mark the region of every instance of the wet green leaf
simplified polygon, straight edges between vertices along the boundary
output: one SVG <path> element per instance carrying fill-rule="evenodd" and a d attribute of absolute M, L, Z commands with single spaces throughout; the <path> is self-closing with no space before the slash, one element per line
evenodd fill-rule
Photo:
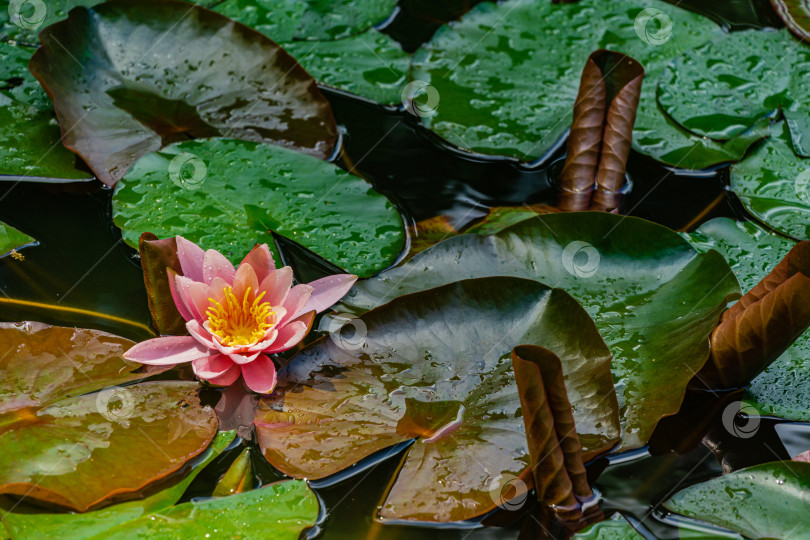
<path fill-rule="evenodd" d="M 0 327 L 0 350 L 5 351 L 0 362 L 0 451 L 5 459 L 0 463 L 0 493 L 29 497 L 84 511 L 115 495 L 131 494 L 177 470 L 206 448 L 216 433 L 217 424 L 213 409 L 200 407 L 197 395 L 198 384 L 186 382 L 147 382 L 124 387 L 114 386 L 144 377 L 144 373 L 134 373 L 141 366 L 123 360 L 121 355 L 133 342 L 103 332 L 50 326 L 39 323 L 3 323 Z M 131 466 L 136 454 L 138 467 Z"/>
<path fill-rule="evenodd" d="M 294 240 L 340 267 L 359 275 L 369 276 L 390 265 L 404 248 L 404 230 L 399 214 L 387 199 L 373 190 L 366 181 L 322 160 L 276 146 L 228 139 L 211 139 L 179 143 L 141 158 L 118 186 L 113 199 L 113 217 L 127 243 L 136 247 L 141 233 L 149 231 L 161 238 L 181 235 L 208 249 L 217 249 L 237 264 L 257 243 L 273 244 L 269 230 Z"/>
<path fill-rule="evenodd" d="M 241 493 L 251 490 L 252 484 L 252 474 L 251 459 L 249 450 L 246 447 L 239 455 L 216 485 L 213 492 L 213 496 L 219 497 Z"/>
<path fill-rule="evenodd" d="M 631 524 L 616 512 L 610 520 L 607 520 L 594 524 L 572 536 L 574 540 L 640 540 L 645 538 L 633 528 Z"/>
<path fill-rule="evenodd" d="M 192 465 L 188 474 L 178 479 L 173 484 L 143 498 L 113 505 L 102 509 L 84 513 L 43 513 L 41 509 L 9 499 L 0 500 L 0 507 L 3 511 L 3 523 L 14 540 L 32 540 L 58 537 L 63 540 L 81 540 L 102 535 L 114 527 L 146 515 L 169 507 L 178 501 L 191 483 L 204 468 L 225 450 L 235 437 L 235 431 L 220 432 L 211 445 Z"/>
<path fill-rule="evenodd" d="M 44 44 L 32 57 L 30 69 L 49 91 L 65 135 L 64 145 L 82 156 L 101 181 L 112 187 L 140 157 L 178 140 L 221 136 L 274 143 L 327 159 L 333 152 L 337 138 L 337 128 L 328 101 L 321 95 L 314 80 L 282 49 L 264 36 L 215 13 L 184 2 L 162 0 L 159 8 L 140 2 L 108 2 L 90 9 L 78 8 L 71 11 L 68 19 L 46 28 L 41 34 Z"/>
<path fill-rule="evenodd" d="M 748 211 L 759 220 L 780 232 L 799 240 L 810 240 L 810 159 L 800 158 L 794 153 L 786 123 L 779 123 L 772 126 L 772 136 L 741 162 L 732 166 L 730 172 L 730 181 L 731 187 Z"/>
<path fill-rule="evenodd" d="M 0 256 L 5 255 L 14 250 L 36 241 L 35 239 L 20 231 L 4 223 L 0 222 Z"/>
<path fill-rule="evenodd" d="M 397 4 L 397 0 L 226 0 L 216 5 L 213 9 L 237 21 L 252 27 L 279 43 L 295 40 L 334 40 L 360 33 L 385 20 L 391 15 Z"/>
<path fill-rule="evenodd" d="M 719 525 L 752 538 L 810 538 L 810 522 L 805 511 L 810 503 L 810 463 L 782 461 L 759 465 L 738 471 L 691 486 L 675 494 L 664 506 L 671 511 Z"/>
<path fill-rule="evenodd" d="M 715 249 L 726 257 L 744 290 L 750 290 L 779 263 L 795 244 L 793 241 L 763 229 L 751 222 L 738 222 L 725 218 L 718 218 L 703 225 L 687 237 L 701 250 Z M 806 398 L 810 393 L 810 332 L 806 332 L 778 359 L 752 381 L 748 388 L 744 399 L 760 413 L 800 421 L 810 421 L 810 405 Z"/>
<path fill-rule="evenodd" d="M 612 367 L 622 413 L 624 449 L 644 446 L 660 418 L 678 412 L 687 384 L 707 360 L 709 349 L 708 339 L 728 301 L 739 295 L 739 287 L 726 261 L 716 252 L 700 254 L 673 231 L 645 220 L 598 212 L 545 214 L 519 223 L 492 236 L 464 235 L 443 241 L 396 268 L 356 284 L 337 309 L 362 312 L 396 297 L 466 278 L 506 275 L 535 279 L 570 292 L 592 316 L 614 356 Z"/>
<path fill-rule="evenodd" d="M 93 538 L 99 540 L 143 538 L 170 540 L 178 538 L 205 538 L 207 534 L 212 537 L 225 534 L 230 538 L 248 540 L 298 540 L 303 530 L 315 525 L 319 512 L 318 500 L 305 481 L 293 480 L 268 485 L 262 488 L 231 496 L 184 503 L 123 524 Z"/>
<path fill-rule="evenodd" d="M 640 61 L 646 72 L 634 134 L 634 149 L 668 163 L 686 168 L 697 168 L 741 158 L 746 148 L 762 134 L 752 134 L 734 144 L 721 145 L 691 134 L 666 119 L 654 99 L 656 82 L 667 61 L 723 32 L 718 26 L 706 18 L 658 0 L 618 0 L 607 2 L 592 0 L 560 4 L 538 0 L 530 1 L 510 0 L 499 4 L 484 3 L 471 10 L 460 22 L 441 28 L 429 43 L 415 54 L 412 78 L 428 82 L 437 90 L 440 99 L 434 115 L 423 115 L 423 120 L 438 134 L 459 147 L 481 153 L 511 156 L 522 161 L 531 161 L 541 157 L 564 135 L 569 126 L 582 70 L 589 55 L 596 49 L 604 48 L 624 53 Z"/>
<path fill-rule="evenodd" d="M 530 460 L 510 354 L 513 347 L 523 344 L 540 345 L 559 355 L 579 437 L 588 458 L 609 449 L 619 438 L 617 405 L 609 370 L 610 354 L 587 313 L 566 292 L 529 280 L 502 277 L 464 281 L 398 298 L 342 326 L 338 318 L 332 332 L 294 357 L 279 374 L 279 386 L 273 396 L 262 400 L 255 422 L 264 456 L 283 473 L 296 477 L 325 478 L 380 450 L 415 438 L 381 507 L 381 517 L 445 522 L 468 519 L 493 509 L 514 477 L 521 475 L 530 483 L 528 471 Z"/>

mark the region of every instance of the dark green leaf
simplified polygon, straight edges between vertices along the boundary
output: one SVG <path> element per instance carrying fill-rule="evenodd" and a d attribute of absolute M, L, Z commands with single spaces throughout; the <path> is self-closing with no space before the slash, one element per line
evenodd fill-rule
<path fill-rule="evenodd" d="M 585 529 L 574 535 L 573 540 L 640 540 L 645 538 L 635 530 L 621 515 L 617 513 L 609 520 L 600 522 Z"/>
<path fill-rule="evenodd" d="M 573 402 L 577 431 L 586 455 L 591 457 L 612 447 L 619 435 L 617 408 L 609 370 L 610 354 L 586 312 L 566 293 L 533 281 L 511 278 L 493 278 L 463 281 L 397 299 L 349 323 L 359 334 L 354 338 L 350 326 L 334 328 L 331 334 L 297 354 L 280 373 L 277 393 L 261 402 L 255 422 L 265 458 L 287 475 L 323 479 L 380 450 L 400 442 L 415 439 L 381 507 L 381 517 L 445 522 L 468 519 L 493 509 L 516 476 L 523 475 L 528 483 L 529 456 L 510 356 L 511 348 L 521 344 L 541 345 L 561 357 L 569 399 Z"/>
<path fill-rule="evenodd" d="M 43 46 L 33 56 L 30 69 L 49 91 L 63 128 L 65 146 L 82 156 L 101 181 L 113 186 L 141 156 L 182 139 L 221 136 L 275 143 L 323 158 L 331 156 L 337 140 L 337 128 L 328 102 L 320 93 L 313 79 L 286 53 L 266 37 L 213 12 L 179 1 L 161 0 L 160 9 L 143 2 L 108 2 L 91 9 L 75 8 L 67 19 L 42 31 Z"/>
<path fill-rule="evenodd" d="M 178 143 L 140 159 L 116 189 L 113 201 L 113 216 L 127 243 L 137 247 L 141 232 L 150 231 L 162 239 L 181 235 L 208 249 L 217 249 L 236 263 L 240 261 L 256 243 L 274 244 L 269 231 L 288 237 L 342 268 L 362 276 L 372 275 L 391 264 L 404 247 L 404 230 L 399 214 L 387 199 L 373 190 L 367 182 L 325 161 L 276 146 L 236 140 L 213 139 Z"/>
<path fill-rule="evenodd" d="M 246 447 L 239 455 L 216 485 L 213 492 L 213 496 L 217 497 L 221 497 L 245 492 L 250 490 L 252 486 L 252 474 L 251 459 L 249 450 Z"/>
<path fill-rule="evenodd" d="M 459 279 L 503 275 L 512 275 L 536 280 L 567 290 L 588 310 L 614 355 L 612 367 L 622 413 L 624 449 L 644 445 L 661 417 L 678 412 L 688 382 L 704 364 L 709 354 L 708 339 L 728 301 L 740 294 L 736 280 L 726 261 L 717 252 L 699 254 L 672 230 L 643 220 L 599 212 L 546 214 L 514 225 L 493 236 L 465 235 L 445 240 L 400 266 L 357 284 L 343 300 L 343 309 L 362 312 L 404 294 L 431 288 Z"/>

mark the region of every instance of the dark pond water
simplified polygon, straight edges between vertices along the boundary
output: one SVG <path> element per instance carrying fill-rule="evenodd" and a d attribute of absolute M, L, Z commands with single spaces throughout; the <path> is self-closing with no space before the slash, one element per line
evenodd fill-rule
<path fill-rule="evenodd" d="M 24 251 L 25 261 L 0 260 L 0 317 L 4 320 L 37 320 L 53 324 L 95 327 L 138 340 L 148 337 L 149 314 L 136 252 L 124 244 L 110 217 L 111 192 L 99 183 L 47 184 L 0 182 L 0 218 L 38 239 L 40 246 Z M 344 152 L 341 164 L 360 173 L 396 202 L 410 224 L 440 214 L 450 215 L 459 225 L 485 214 L 489 206 L 554 203 L 555 188 L 548 172 L 562 156 L 562 149 L 535 168 L 522 168 L 504 160 L 478 160 L 441 146 L 424 133 L 407 114 L 325 90 L 343 130 Z M 734 439 L 720 424 L 720 414 L 734 395 L 690 394 L 680 415 L 662 421 L 648 448 L 628 456 L 605 457 L 588 465 L 589 474 L 603 498 L 602 508 L 607 515 L 618 510 L 636 522 L 649 538 L 679 538 L 678 519 L 669 516 L 657 506 L 678 489 L 744 466 L 789 457 L 787 447 L 793 454 L 810 447 L 810 426 L 763 421 L 754 438 Z M 399 463 L 396 456 L 383 460 L 371 460 L 353 475 L 314 484 L 325 512 L 317 534 L 326 539 L 482 539 L 519 538 L 537 538 L 538 512 L 527 503 L 515 511 L 500 511 L 486 518 L 486 524 L 459 524 L 443 528 L 373 523 L 372 516 Z M 727 168 L 697 173 L 671 170 L 641 156 L 632 155 L 628 170 L 634 186 L 626 202 L 626 212 L 684 231 L 716 216 L 746 217 L 727 189 Z M 443 22 L 458 16 L 477 2 L 457 0 L 402 0 L 398 15 L 384 30 L 412 51 Z M 731 29 L 779 25 L 767 0 L 728 0 L 721 2 L 686 0 L 677 3 L 721 20 Z M 308 281 L 330 271 L 328 266 L 302 250 L 283 242 L 280 248 L 300 278 Z M 209 495 L 216 479 L 240 452 L 235 448 L 222 456 L 192 484 L 185 498 Z M 254 444 L 252 451 L 257 484 L 275 481 L 283 477 L 264 461 Z M 212 404 L 218 399 L 217 391 L 206 391 L 204 398 Z"/>

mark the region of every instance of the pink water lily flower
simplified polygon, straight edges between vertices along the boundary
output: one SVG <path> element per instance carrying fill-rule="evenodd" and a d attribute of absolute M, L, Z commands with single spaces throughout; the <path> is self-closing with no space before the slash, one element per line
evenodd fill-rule
<path fill-rule="evenodd" d="M 126 359 L 149 365 L 172 365 L 190 362 L 197 378 L 228 387 L 242 375 L 248 387 L 256 393 L 271 393 L 276 384 L 276 371 L 273 361 L 267 355 L 288 350 L 300 342 L 310 329 L 315 313 L 323 311 L 342 298 L 356 281 L 357 276 L 344 274 L 331 276 L 310 283 L 292 286 L 293 276 L 291 267 L 276 268 L 267 244 L 257 245 L 236 268 L 220 253 L 214 250 L 205 251 L 194 243 L 178 236 L 176 240 L 178 257 L 184 276 L 169 270 L 169 281 L 173 299 L 186 324 L 190 336 L 172 336 L 155 338 L 135 345 L 124 355 Z"/>

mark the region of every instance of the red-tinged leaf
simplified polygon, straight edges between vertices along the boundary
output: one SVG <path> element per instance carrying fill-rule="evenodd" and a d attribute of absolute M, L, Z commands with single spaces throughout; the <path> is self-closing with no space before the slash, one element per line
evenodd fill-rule
<path fill-rule="evenodd" d="M 791 32 L 800 39 L 806 41 L 810 41 L 810 6 L 806 0 L 770 0 L 771 4 L 776 12 Z"/>
<path fill-rule="evenodd" d="M 182 271 L 177 254 L 176 238 L 161 239 L 149 232 L 141 234 L 139 245 L 140 258 L 149 307 L 155 329 L 159 335 L 183 335 L 187 333 L 184 320 L 177 309 L 171 294 L 167 269 L 170 269 L 182 275 Z"/>

